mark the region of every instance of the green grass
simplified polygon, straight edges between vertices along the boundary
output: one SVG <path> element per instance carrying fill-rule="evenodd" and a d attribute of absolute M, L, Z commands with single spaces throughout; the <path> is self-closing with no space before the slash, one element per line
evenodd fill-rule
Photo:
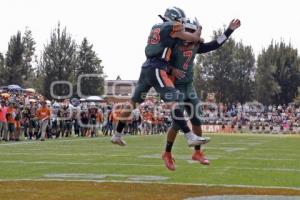
<path fill-rule="evenodd" d="M 4 180 L 25 179 L 43 179 L 60 178 L 60 176 L 48 177 L 58 174 L 82 174 L 72 179 L 85 179 L 123 181 L 131 181 L 133 176 L 161 176 L 169 179 L 153 182 L 196 184 L 216 184 L 279 187 L 295 187 L 300 188 L 300 136 L 258 135 L 223 135 L 213 134 L 211 142 L 205 146 L 205 152 L 211 160 L 211 166 L 204 166 L 197 163 L 190 163 L 193 149 L 188 148 L 182 135 L 178 136 L 173 148 L 173 153 L 176 160 L 176 171 L 172 172 L 167 170 L 159 156 L 163 150 L 166 136 L 129 136 L 125 138 L 129 146 L 123 147 L 112 145 L 109 141 L 109 137 L 87 138 L 73 138 L 61 140 L 51 140 L 43 142 L 0 143 L 0 179 Z M 104 174 L 105 178 L 97 177 Z"/>

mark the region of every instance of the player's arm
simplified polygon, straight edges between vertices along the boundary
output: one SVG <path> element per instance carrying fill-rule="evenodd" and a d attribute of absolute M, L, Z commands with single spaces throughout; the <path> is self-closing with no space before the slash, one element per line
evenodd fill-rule
<path fill-rule="evenodd" d="M 194 42 L 198 42 L 200 41 L 200 37 L 202 29 L 200 26 L 194 33 L 186 32 L 184 29 L 183 25 L 179 23 L 178 23 L 174 25 L 173 26 L 173 30 L 170 35 L 172 36 L 170 37 L 176 38 L 187 41 Z"/>
<path fill-rule="evenodd" d="M 222 46 L 234 31 L 235 30 L 240 27 L 241 24 L 240 21 L 241 20 L 235 19 L 231 21 L 226 31 L 215 40 L 212 41 L 207 43 L 201 43 L 198 49 L 197 53 L 201 54 L 202 53 L 206 53 L 217 49 Z"/>
<path fill-rule="evenodd" d="M 173 77 L 175 77 L 179 79 L 183 79 L 186 75 L 185 76 L 186 72 L 184 71 L 174 67 L 170 67 L 170 71 L 169 74 Z"/>

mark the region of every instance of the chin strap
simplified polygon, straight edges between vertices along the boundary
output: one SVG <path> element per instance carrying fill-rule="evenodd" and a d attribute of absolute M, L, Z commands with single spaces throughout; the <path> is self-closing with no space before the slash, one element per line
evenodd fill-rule
<path fill-rule="evenodd" d="M 161 15 L 158 15 L 159 18 L 163 20 L 163 22 L 164 22 L 168 21 L 166 18 Z"/>

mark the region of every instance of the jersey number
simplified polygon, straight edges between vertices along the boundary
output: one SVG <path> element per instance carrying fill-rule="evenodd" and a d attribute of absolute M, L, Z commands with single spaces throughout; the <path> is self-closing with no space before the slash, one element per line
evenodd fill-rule
<path fill-rule="evenodd" d="M 193 53 L 192 51 L 185 51 L 184 50 L 183 55 L 186 59 L 185 64 L 184 62 L 183 69 L 186 70 L 187 70 L 192 57 Z"/>
<path fill-rule="evenodd" d="M 149 37 L 148 43 L 152 45 L 158 44 L 160 41 L 160 28 L 156 28 L 152 30 Z"/>

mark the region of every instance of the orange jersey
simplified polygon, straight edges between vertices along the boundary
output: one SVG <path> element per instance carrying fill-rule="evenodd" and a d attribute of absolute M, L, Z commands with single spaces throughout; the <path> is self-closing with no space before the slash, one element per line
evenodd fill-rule
<path fill-rule="evenodd" d="M 143 119 L 146 121 L 153 121 L 153 114 L 150 112 L 146 112 L 144 113 L 143 114 Z"/>
<path fill-rule="evenodd" d="M 118 121 L 121 115 L 121 109 L 116 109 L 118 110 L 113 110 L 111 115 L 110 116 L 110 120 L 114 123 Z"/>
<path fill-rule="evenodd" d="M 41 120 L 46 119 L 44 118 L 50 117 L 51 113 L 50 114 L 50 109 L 41 107 L 41 108 L 38 109 L 36 114 L 38 119 Z"/>
<path fill-rule="evenodd" d="M 16 110 L 13 108 L 8 107 L 7 110 L 7 115 L 6 113 L 7 118 L 7 122 L 10 123 L 15 123 L 16 121 L 15 120 Z"/>

